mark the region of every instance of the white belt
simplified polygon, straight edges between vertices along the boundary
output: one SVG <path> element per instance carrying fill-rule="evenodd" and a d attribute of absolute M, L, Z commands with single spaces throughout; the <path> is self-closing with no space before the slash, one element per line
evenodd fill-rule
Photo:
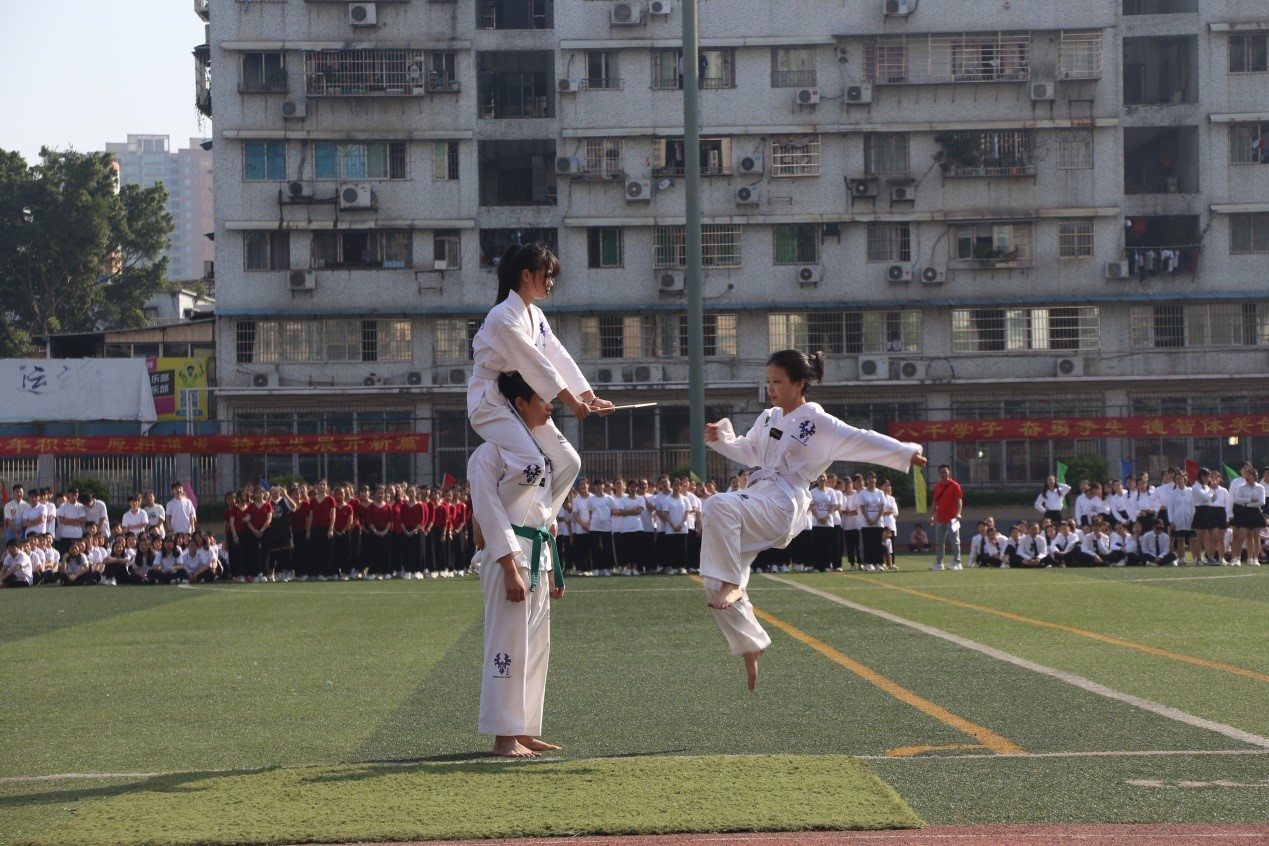
<path fill-rule="evenodd" d="M 791 483 L 775 470 L 760 470 L 750 476 L 747 487 L 752 487 L 756 484 L 763 481 L 773 481 L 781 491 L 795 504 L 802 500 Z"/>

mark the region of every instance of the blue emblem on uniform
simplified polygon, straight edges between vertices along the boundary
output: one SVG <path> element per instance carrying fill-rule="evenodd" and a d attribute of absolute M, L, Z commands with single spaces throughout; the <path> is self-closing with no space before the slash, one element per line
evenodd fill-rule
<path fill-rule="evenodd" d="M 539 334 L 544 337 L 547 335 L 547 326 L 545 322 L 540 320 L 538 330 L 539 328 Z"/>
<path fill-rule="evenodd" d="M 511 659 L 509 655 L 505 653 L 497 653 L 493 661 L 494 665 L 498 672 L 499 677 L 509 677 L 509 671 L 511 663 Z"/>
<path fill-rule="evenodd" d="M 525 478 L 525 484 L 528 486 L 533 486 L 542 474 L 542 468 L 536 464 L 530 464 L 524 469 L 523 474 Z"/>
<path fill-rule="evenodd" d="M 816 432 L 816 428 L 812 421 L 802 421 L 799 425 L 799 429 L 796 438 L 805 445 Z"/>

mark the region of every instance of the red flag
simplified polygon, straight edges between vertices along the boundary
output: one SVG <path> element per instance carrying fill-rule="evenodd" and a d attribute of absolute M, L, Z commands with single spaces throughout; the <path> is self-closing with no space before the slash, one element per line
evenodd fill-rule
<path fill-rule="evenodd" d="M 188 481 L 183 483 L 185 493 L 187 497 L 196 509 L 198 506 L 198 500 L 192 487 Z"/>
<path fill-rule="evenodd" d="M 9 501 L 9 496 L 6 482 L 0 481 L 0 507 L 7 505 Z"/>
<path fill-rule="evenodd" d="M 1197 461 L 1189 458 L 1186 458 L 1184 462 L 1185 467 L 1185 471 L 1190 482 L 1192 484 L 1196 481 L 1199 473 L 1200 467 Z"/>
<path fill-rule="evenodd" d="M 447 490 L 453 487 L 457 484 L 457 480 L 451 474 L 447 473 L 443 475 L 442 485 L 442 489 Z"/>

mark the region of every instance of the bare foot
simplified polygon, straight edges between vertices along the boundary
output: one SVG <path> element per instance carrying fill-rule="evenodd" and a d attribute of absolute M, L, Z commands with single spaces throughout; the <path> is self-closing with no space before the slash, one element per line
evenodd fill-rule
<path fill-rule="evenodd" d="M 525 735 L 516 737 L 520 745 L 532 751 L 538 752 L 559 750 L 563 747 L 542 740 Z"/>
<path fill-rule="evenodd" d="M 710 608 L 717 610 L 725 610 L 744 597 L 744 593 L 737 584 L 723 582 L 718 593 L 707 603 Z"/>
<path fill-rule="evenodd" d="M 764 651 L 744 653 L 744 658 L 747 675 L 747 681 L 748 689 L 752 691 L 755 690 L 758 676 L 758 662 Z"/>
<path fill-rule="evenodd" d="M 538 753 L 521 744 L 516 736 L 497 736 L 492 753 L 494 756 L 513 758 L 539 758 Z"/>

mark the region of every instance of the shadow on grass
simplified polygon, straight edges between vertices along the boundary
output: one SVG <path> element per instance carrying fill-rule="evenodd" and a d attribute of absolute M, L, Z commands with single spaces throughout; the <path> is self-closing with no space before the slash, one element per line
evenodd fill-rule
<path fill-rule="evenodd" d="M 197 783 L 235 775 L 258 774 L 274 771 L 279 768 L 272 767 L 248 772 L 206 771 L 154 776 L 116 784 L 65 788 L 4 796 L 0 796 L 0 808 L 33 805 L 48 805 L 114 798 L 140 792 L 154 792 L 172 794 L 192 794 L 199 790 Z"/>

